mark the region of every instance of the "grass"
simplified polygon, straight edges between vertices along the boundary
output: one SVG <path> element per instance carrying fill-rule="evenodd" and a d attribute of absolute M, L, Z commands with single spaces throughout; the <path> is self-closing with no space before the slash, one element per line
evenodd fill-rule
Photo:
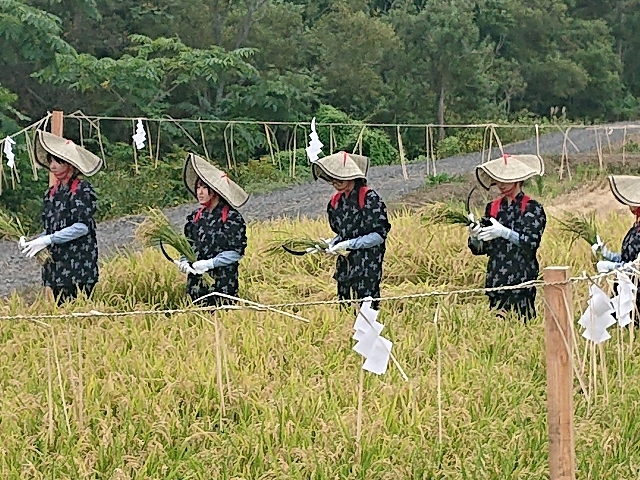
<path fill-rule="evenodd" d="M 353 316 L 333 305 L 296 308 L 298 314 L 311 320 L 309 325 L 271 312 L 231 311 L 205 317 L 220 324 L 229 375 L 217 375 L 215 327 L 196 314 L 154 315 L 51 321 L 60 365 L 61 395 L 50 329 L 27 322 L 0 323 L 0 477 L 4 479 L 43 478 L 150 479 L 399 479 L 536 479 L 548 478 L 544 338 L 542 317 L 525 326 L 517 321 L 497 321 L 487 310 L 484 296 L 457 297 L 384 302 L 379 318 L 410 381 L 404 382 L 393 365 L 385 376 L 365 375 L 362 439 L 359 451 L 356 442 L 358 374 L 362 359 L 351 350 Z M 607 357 L 609 401 L 604 398 L 602 378 L 598 377 L 599 395 L 588 405 L 575 384 L 575 435 L 579 479 L 638 478 L 640 466 L 640 423 L 637 419 L 640 365 L 637 343 L 626 356 L 623 372 L 618 367 L 618 334 L 629 344 L 628 332 L 612 329 L 614 338 L 603 346 Z M 392 218 L 382 290 L 385 296 L 482 285 L 486 259 L 471 256 L 459 227 L 420 223 L 418 215 L 400 211 Z M 241 265 L 241 296 L 268 304 L 335 298 L 331 257 L 318 255 L 300 257 L 264 255 L 276 230 L 293 237 L 325 238 L 329 232 L 326 221 L 279 221 L 248 225 L 249 247 Z M 184 305 L 184 277 L 153 248 L 139 253 L 123 254 L 102 265 L 101 278 L 93 298 L 59 308 L 39 296 L 31 305 L 18 295 L 0 302 L 0 314 L 41 314 L 73 311 L 166 308 Z M 594 272 L 589 246 L 582 241 L 569 249 L 570 240 L 552 218 L 540 252 L 541 265 L 570 265 L 573 273 Z M 437 380 L 438 344 L 432 318 L 440 305 L 438 330 L 441 349 L 443 433 L 439 443 Z M 631 221 L 631 216 L 616 216 L 608 224 L 612 245 L 620 242 Z M 588 284 L 574 286 L 576 317 L 586 301 Z M 218 378 L 224 386 L 225 413 L 221 411 Z M 68 407 L 69 431 L 63 412 Z"/>

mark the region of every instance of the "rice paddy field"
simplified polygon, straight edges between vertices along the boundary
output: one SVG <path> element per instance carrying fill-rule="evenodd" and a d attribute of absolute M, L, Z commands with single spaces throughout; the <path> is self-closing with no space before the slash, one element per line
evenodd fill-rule
<path fill-rule="evenodd" d="M 383 334 L 394 342 L 393 352 L 409 379 L 405 382 L 393 363 L 385 375 L 364 374 L 360 431 L 358 427 L 358 400 L 361 357 L 352 351 L 354 313 L 334 304 L 279 308 L 303 318 L 297 319 L 271 311 L 235 310 L 213 313 L 154 314 L 32 321 L 5 320 L 0 325 L 0 479 L 507 479 L 548 479 L 545 348 L 542 301 L 538 301 L 539 318 L 525 326 L 516 319 L 498 320 L 489 312 L 483 294 L 394 300 L 382 303 L 379 320 L 386 326 Z M 589 400 L 575 380 L 575 432 L 578 479 L 640 479 L 640 358 L 630 331 L 612 327 L 594 376 L 589 351 L 578 330 L 576 362 L 586 386 Z M 392 218 L 393 229 L 388 241 L 382 295 L 391 296 L 483 286 L 486 259 L 472 256 L 466 246 L 466 228 L 422 222 L 419 213 L 398 210 Z M 241 263 L 241 297 L 267 305 L 334 300 L 333 257 L 314 255 L 300 257 L 266 254 L 276 232 L 324 237 L 329 233 L 325 220 L 301 220 L 250 224 L 248 253 Z M 0 302 L 0 315 L 127 311 L 184 307 L 184 277 L 154 249 L 122 254 L 102 265 L 100 283 L 92 298 L 58 308 L 40 294 L 35 300 L 14 296 Z M 596 272 L 587 242 L 571 243 L 556 221 L 550 220 L 539 255 L 541 266 L 569 265 L 573 275 Z M 613 213 L 601 230 L 603 239 L 617 249 L 632 220 L 629 214 Z M 586 305 L 588 282 L 572 284 L 576 320 Z"/>

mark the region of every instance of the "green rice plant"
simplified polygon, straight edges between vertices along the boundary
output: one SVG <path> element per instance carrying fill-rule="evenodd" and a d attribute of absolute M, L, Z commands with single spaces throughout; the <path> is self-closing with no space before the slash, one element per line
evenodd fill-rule
<path fill-rule="evenodd" d="M 470 226 L 472 222 L 469 220 L 464 203 L 457 201 L 452 201 L 450 202 L 437 202 L 426 207 L 421 218 L 423 222 L 439 224 Z"/>
<path fill-rule="evenodd" d="M 320 252 L 326 252 L 330 246 L 328 242 L 322 239 L 316 239 L 312 237 L 302 236 L 303 237 L 287 238 L 275 238 L 270 241 L 266 250 L 268 254 L 275 255 L 294 252 L 305 252 L 310 249 L 314 249 L 318 248 Z M 347 256 L 350 252 L 347 250 L 337 250 L 336 253 L 340 255 Z"/>
<path fill-rule="evenodd" d="M 568 235 L 571 240 L 571 245 L 580 239 L 585 241 L 590 245 L 597 243 L 598 226 L 594 211 L 587 215 L 580 213 L 564 212 L 562 219 L 556 219 L 560 225 L 560 231 Z"/>
<path fill-rule="evenodd" d="M 27 240 L 30 236 L 28 230 L 24 227 L 18 218 L 11 215 L 0 210 L 0 239 L 3 239 L 17 242 L 22 236 Z M 41 265 L 43 265 L 51 259 L 51 255 L 48 249 L 41 250 L 36 254 L 36 258 Z"/>
<path fill-rule="evenodd" d="M 177 231 L 161 209 L 155 208 L 150 208 L 144 221 L 136 229 L 135 236 L 143 245 L 148 246 L 157 247 L 161 245 L 168 245 L 174 248 L 180 255 L 184 257 L 191 263 L 197 260 L 196 255 L 190 242 L 183 234 Z M 210 286 L 214 284 L 213 278 L 205 272 L 202 276 L 206 284 Z"/>

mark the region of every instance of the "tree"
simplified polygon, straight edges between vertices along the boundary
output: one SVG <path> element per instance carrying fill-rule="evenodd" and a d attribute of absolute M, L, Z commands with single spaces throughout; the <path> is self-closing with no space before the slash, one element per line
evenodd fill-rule
<path fill-rule="evenodd" d="M 426 0 L 419 9 L 410 4 L 403 4 L 392 11 L 392 21 L 404 45 L 405 64 L 408 71 L 403 73 L 408 76 L 416 87 L 413 94 L 428 99 L 431 93 L 437 100 L 437 121 L 440 125 L 445 124 L 448 104 L 459 95 L 468 99 L 487 94 L 488 83 L 487 70 L 492 58 L 492 46 L 482 38 L 475 22 L 474 2 L 467 0 Z M 442 126 L 439 131 L 440 139 L 444 138 L 445 132 Z"/>
<path fill-rule="evenodd" d="M 174 91 L 181 89 L 181 105 L 186 103 L 206 105 L 207 115 L 212 113 L 211 93 L 223 75 L 232 76 L 240 80 L 257 73 L 247 60 L 253 53 L 253 49 L 240 49 L 229 52 L 216 46 L 205 49 L 195 49 L 187 46 L 179 40 L 163 38 L 153 39 L 135 34 L 131 39 L 130 52 L 117 59 L 107 57 L 100 59 L 88 54 L 57 54 L 55 66 L 44 69 L 36 75 L 42 80 L 65 86 L 73 90 L 97 94 L 94 105 L 107 115 L 161 115 L 170 111 L 170 107 L 177 108 L 178 101 L 171 102 Z M 184 114 L 180 110 L 172 112 L 177 116 Z M 198 98 L 205 99 L 207 103 L 199 102 Z M 185 102 L 185 96 L 190 100 Z"/>

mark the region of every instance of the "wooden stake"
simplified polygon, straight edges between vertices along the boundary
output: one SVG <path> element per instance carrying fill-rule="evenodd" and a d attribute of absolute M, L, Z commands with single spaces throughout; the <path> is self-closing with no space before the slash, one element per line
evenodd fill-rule
<path fill-rule="evenodd" d="M 434 314 L 434 322 L 436 339 L 437 357 L 437 390 L 438 412 L 438 437 L 440 446 L 442 446 L 443 434 L 443 426 L 442 403 L 441 374 L 441 349 L 439 335 L 438 325 L 439 303 Z"/>
<path fill-rule="evenodd" d="M 220 426 L 221 432 L 223 428 L 223 424 L 222 420 L 226 415 L 224 388 L 223 377 L 223 371 L 221 354 L 220 339 L 218 320 L 216 315 L 214 312 L 214 325 L 216 345 L 215 347 L 216 351 L 217 380 L 219 390 L 220 400 Z"/>
<path fill-rule="evenodd" d="M 357 462 L 360 464 L 361 444 L 362 426 L 363 402 L 364 380 L 364 369 L 360 368 L 358 392 L 357 418 L 356 433 L 356 452 L 355 457 Z"/>
<path fill-rule="evenodd" d="M 57 136 L 63 137 L 63 131 L 64 117 L 62 111 L 53 111 L 51 119 L 51 133 Z M 55 185 L 56 179 L 53 173 L 49 172 L 49 186 Z"/>
<path fill-rule="evenodd" d="M 550 480 L 575 480 L 575 448 L 573 434 L 573 386 L 571 340 L 565 344 L 562 337 L 569 338 L 571 317 L 571 312 L 567 311 L 564 298 L 572 306 L 568 267 L 549 267 L 544 269 L 544 280 L 548 285 L 544 286 L 547 376 L 547 402 L 548 416 Z"/>
<path fill-rule="evenodd" d="M 626 155 L 625 157 L 626 151 L 626 140 L 627 132 L 627 128 L 625 125 L 623 132 L 622 152 L 622 161 L 623 165 L 626 165 Z"/>
<path fill-rule="evenodd" d="M 47 393 L 48 409 L 48 425 L 49 445 L 52 446 L 54 442 L 55 429 L 53 416 L 54 412 L 53 397 L 53 383 L 51 363 L 51 354 L 50 347 L 47 347 L 47 363 L 48 385 Z"/>

